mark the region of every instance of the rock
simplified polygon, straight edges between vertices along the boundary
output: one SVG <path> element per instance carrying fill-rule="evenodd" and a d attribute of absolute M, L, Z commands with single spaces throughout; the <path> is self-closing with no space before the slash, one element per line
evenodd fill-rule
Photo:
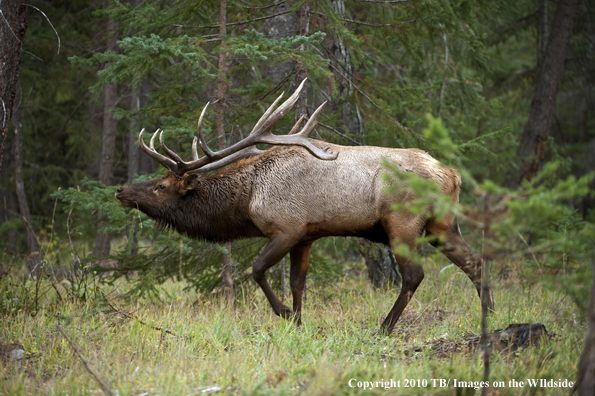
<path fill-rule="evenodd" d="M 544 325 L 539 323 L 520 323 L 516 324 L 511 324 L 505 329 L 500 329 L 488 334 L 491 345 L 494 351 L 500 352 L 504 351 L 513 353 L 521 348 L 525 348 L 529 346 L 537 346 L 542 339 L 548 339 L 552 337 L 547 331 Z M 479 337 L 471 341 L 472 347 L 481 347 L 481 338 Z"/>
<path fill-rule="evenodd" d="M 20 368 L 22 359 L 24 358 L 25 352 L 23 346 L 15 343 L 11 344 L 0 344 L 0 362 L 7 364 L 16 364 L 18 368 Z"/>

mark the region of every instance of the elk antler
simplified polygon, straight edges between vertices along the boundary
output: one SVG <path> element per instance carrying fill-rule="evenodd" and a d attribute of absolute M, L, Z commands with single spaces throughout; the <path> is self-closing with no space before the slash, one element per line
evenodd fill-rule
<path fill-rule="evenodd" d="M 208 103 L 203 110 L 199 119 L 197 127 L 198 138 L 194 138 L 192 145 L 193 161 L 186 162 L 179 156 L 165 145 L 163 141 L 163 131 L 157 130 L 151 138 L 149 148 L 145 145 L 143 138 L 144 128 L 139 135 L 139 145 L 148 155 L 164 166 L 177 176 L 181 178 L 185 173 L 193 174 L 206 172 L 217 169 L 241 159 L 259 154 L 264 152 L 253 146 L 260 143 L 276 145 L 298 145 L 307 149 L 317 158 L 325 160 L 332 160 L 337 158 L 338 154 L 317 148 L 307 138 L 316 125 L 318 117 L 326 102 L 318 107 L 304 126 L 299 132 L 295 133 L 301 123 L 303 117 L 299 119 L 288 135 L 273 135 L 270 130 L 295 104 L 305 83 L 305 78 L 300 85 L 292 95 L 275 110 L 277 103 L 281 100 L 283 92 L 266 111 L 254 127 L 249 136 L 231 146 L 214 153 L 207 145 L 201 130 L 201 125 Z M 161 146 L 167 155 L 167 157 L 158 153 L 154 147 L 154 141 L 158 132 Z M 197 139 L 205 156 L 199 158 L 197 150 Z"/>

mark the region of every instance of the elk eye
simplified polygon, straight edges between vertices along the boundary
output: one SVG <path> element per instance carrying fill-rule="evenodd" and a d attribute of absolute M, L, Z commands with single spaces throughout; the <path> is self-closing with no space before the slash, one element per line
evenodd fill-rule
<path fill-rule="evenodd" d="M 163 184 L 159 184 L 156 188 L 156 190 L 161 190 L 165 189 L 165 186 Z"/>

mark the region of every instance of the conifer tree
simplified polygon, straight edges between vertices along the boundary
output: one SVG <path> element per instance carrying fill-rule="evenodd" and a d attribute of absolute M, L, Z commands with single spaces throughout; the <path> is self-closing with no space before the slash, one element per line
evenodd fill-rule
<path fill-rule="evenodd" d="M 520 180 L 530 180 L 536 175 L 543 157 L 544 147 L 554 115 L 555 105 L 559 83 L 564 67 L 568 44 L 572 35 L 575 17 L 579 8 L 580 0 L 563 0 L 558 3 L 555 16 L 545 50 L 542 54 L 537 77 L 535 91 L 529 112 L 529 116 L 518 147 L 517 156 L 524 161 L 520 173 Z M 511 175 L 507 184 L 514 186 L 512 179 L 516 178 Z M 541 37 L 544 42 L 546 37 Z"/>
<path fill-rule="evenodd" d="M 26 235 L 26 242 L 30 264 L 29 267 L 29 273 L 39 278 L 42 273 L 42 263 L 35 229 L 30 210 L 26 192 L 23 168 L 23 155 L 24 151 L 23 146 L 23 127 L 19 108 L 17 107 L 13 113 L 14 137 L 15 186 L 19 209 Z"/>
<path fill-rule="evenodd" d="M 21 61 L 23 42 L 27 28 L 27 4 L 22 0 L 0 2 L 0 11 L 2 18 L 0 25 L 0 100 L 2 107 L 2 116 L 0 120 L 0 172 L 2 167 L 4 149 L 16 96 L 17 88 L 19 65 Z"/>
<path fill-rule="evenodd" d="M 114 83 L 108 83 L 104 85 L 103 110 L 102 145 L 100 163 L 99 179 L 104 185 L 108 186 L 112 185 L 112 181 L 114 170 L 116 133 L 117 121 L 113 116 L 112 112 L 116 105 L 117 99 L 117 85 Z M 94 254 L 99 257 L 109 255 L 111 242 L 111 238 L 109 234 L 104 233 L 101 229 L 106 225 L 101 220 L 98 224 L 95 249 Z M 106 37 L 107 35 L 107 51 L 117 53 L 118 24 L 116 20 L 110 18 L 107 22 Z M 100 220 L 104 215 L 102 211 L 98 211 L 97 215 Z"/>

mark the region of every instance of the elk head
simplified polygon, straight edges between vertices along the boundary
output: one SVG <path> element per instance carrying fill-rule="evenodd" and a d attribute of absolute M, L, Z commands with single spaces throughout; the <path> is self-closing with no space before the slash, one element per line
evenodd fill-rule
<path fill-rule="evenodd" d="M 144 212 L 148 211 L 147 203 L 158 206 L 166 206 L 178 197 L 183 197 L 197 186 L 199 178 L 195 175 L 186 175 L 181 178 L 177 177 L 172 172 L 167 172 L 163 177 L 133 184 L 118 188 L 116 192 L 116 196 L 124 206 L 138 209 Z"/>

